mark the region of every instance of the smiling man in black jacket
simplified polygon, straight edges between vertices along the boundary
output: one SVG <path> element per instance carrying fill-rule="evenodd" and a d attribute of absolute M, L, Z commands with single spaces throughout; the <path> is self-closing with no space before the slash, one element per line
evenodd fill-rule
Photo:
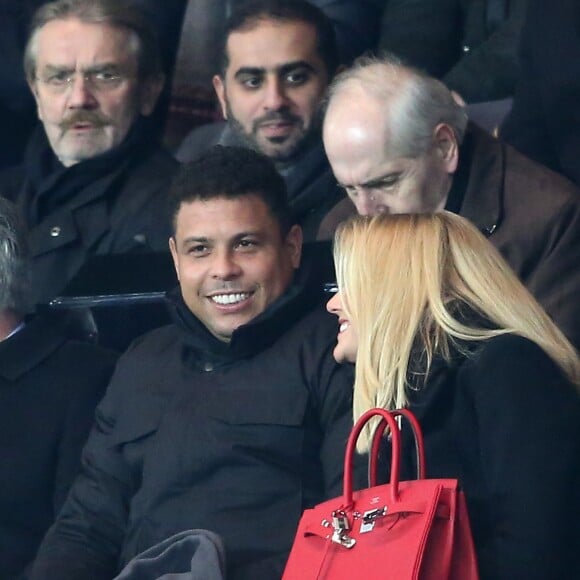
<path fill-rule="evenodd" d="M 248 149 L 217 147 L 199 160 L 184 167 L 173 186 L 174 233 L 169 242 L 181 288 L 170 296 L 175 323 L 144 336 L 124 355 L 97 414 L 97 422 L 84 452 L 84 468 L 56 523 L 42 544 L 33 574 L 33 579 L 111 579 L 122 565 L 142 551 L 183 530 L 203 527 L 219 534 L 226 543 L 229 578 L 279 579 L 303 508 L 340 493 L 344 447 L 351 424 L 351 369 L 337 366 L 332 357 L 337 327 L 320 306 L 319 266 L 301 255 L 302 229 L 291 222 L 282 179 L 268 160 Z"/>

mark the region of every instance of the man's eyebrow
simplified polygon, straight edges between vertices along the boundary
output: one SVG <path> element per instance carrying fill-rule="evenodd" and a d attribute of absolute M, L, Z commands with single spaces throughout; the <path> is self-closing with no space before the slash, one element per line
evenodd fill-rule
<path fill-rule="evenodd" d="M 262 236 L 262 232 L 258 231 L 247 231 L 245 232 L 241 232 L 235 235 L 232 239 L 233 242 L 237 242 L 247 237 L 260 237 Z"/>
<path fill-rule="evenodd" d="M 104 62 L 102 63 L 97 63 L 82 70 L 86 72 L 96 72 L 109 69 L 113 70 L 117 70 L 123 67 L 117 63 L 111 62 Z"/>
<path fill-rule="evenodd" d="M 236 234 L 229 239 L 230 243 L 235 243 L 247 237 L 261 237 L 263 234 L 259 231 L 245 231 Z M 212 243 L 212 239 L 206 236 L 190 236 L 181 241 L 185 245 L 199 243 L 203 243 L 205 244 Z"/>
<path fill-rule="evenodd" d="M 297 69 L 304 69 L 312 72 L 316 72 L 315 68 L 309 63 L 302 60 L 285 63 L 272 69 L 275 73 L 284 75 Z M 234 78 L 238 78 L 241 76 L 258 76 L 266 74 L 269 70 L 265 67 L 241 67 L 235 72 Z"/>
<path fill-rule="evenodd" d="M 47 64 L 44 66 L 44 70 L 51 73 L 56 72 L 60 72 L 65 71 L 67 72 L 76 70 L 72 67 L 65 65 L 55 65 Z"/>
<path fill-rule="evenodd" d="M 362 183 L 356 184 L 347 184 L 337 180 L 338 185 L 343 188 L 354 187 L 371 187 L 384 181 L 388 179 L 401 177 L 402 171 L 391 171 L 391 172 L 375 177 L 369 179 Z"/>
<path fill-rule="evenodd" d="M 98 63 L 85 68 L 79 70 L 85 73 L 98 72 L 109 69 L 112 70 L 117 70 L 120 68 L 119 64 L 112 62 L 105 62 L 101 63 Z M 74 72 L 76 69 L 73 67 L 66 65 L 56 65 L 48 64 L 44 66 L 44 70 L 50 73 L 63 71 L 68 72 Z"/>
<path fill-rule="evenodd" d="M 207 243 L 211 240 L 207 237 L 203 236 L 192 236 L 185 238 L 182 243 L 185 245 L 187 244 L 198 243 Z"/>
<path fill-rule="evenodd" d="M 242 76 L 257 76 L 265 74 L 266 69 L 262 67 L 242 67 L 237 70 L 234 76 L 237 79 Z"/>
<path fill-rule="evenodd" d="M 311 72 L 316 72 L 314 67 L 309 63 L 305 61 L 293 61 L 280 66 L 277 70 L 283 75 L 288 73 L 297 69 L 305 69 Z"/>
<path fill-rule="evenodd" d="M 364 186 L 372 186 L 378 184 L 387 180 L 398 178 L 402 173 L 402 171 L 392 171 L 385 174 L 369 179 L 361 185 Z"/>

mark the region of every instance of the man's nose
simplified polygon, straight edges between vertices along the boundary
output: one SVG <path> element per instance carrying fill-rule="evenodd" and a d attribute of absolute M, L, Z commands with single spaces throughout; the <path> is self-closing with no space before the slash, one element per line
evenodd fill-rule
<path fill-rule="evenodd" d="M 228 251 L 217 252 L 214 254 L 212 264 L 212 276 L 217 279 L 226 280 L 232 279 L 238 277 L 241 273 L 241 269 L 235 258 L 233 251 L 227 250 Z"/>
<path fill-rule="evenodd" d="M 90 81 L 82 74 L 76 74 L 70 88 L 68 104 L 69 108 L 80 109 L 94 108 L 99 104 L 94 94 L 94 90 L 91 86 Z"/>
<path fill-rule="evenodd" d="M 270 78 L 266 83 L 265 87 L 264 102 L 263 104 L 265 109 L 277 111 L 287 105 L 288 101 L 284 86 L 280 79 L 276 78 Z"/>
<path fill-rule="evenodd" d="M 356 196 L 350 198 L 356 207 L 358 215 L 371 216 L 381 213 L 385 213 L 385 208 L 381 209 L 381 205 L 377 201 L 373 195 L 364 190 L 359 190 Z"/>

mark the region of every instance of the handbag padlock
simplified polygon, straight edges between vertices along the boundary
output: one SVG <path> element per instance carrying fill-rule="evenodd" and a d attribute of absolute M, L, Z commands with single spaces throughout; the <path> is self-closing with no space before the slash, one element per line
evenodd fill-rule
<path fill-rule="evenodd" d="M 332 521 L 333 533 L 330 540 L 339 544 L 346 548 L 350 549 L 356 544 L 356 540 L 348 535 L 347 532 L 350 528 L 349 522 L 345 512 L 341 510 L 337 510 L 332 513 Z"/>

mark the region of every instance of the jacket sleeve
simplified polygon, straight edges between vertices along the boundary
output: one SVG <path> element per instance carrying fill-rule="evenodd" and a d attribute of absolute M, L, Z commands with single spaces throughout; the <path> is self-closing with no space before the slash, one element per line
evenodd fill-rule
<path fill-rule="evenodd" d="M 30 576 L 31 580 L 109 580 L 114 576 L 125 532 L 128 510 L 128 503 L 132 493 L 131 475 L 118 446 L 114 444 L 119 404 L 118 393 L 124 385 L 122 377 L 117 371 L 101 404 L 97 407 L 95 424 L 83 452 L 81 473 L 77 478 L 54 525 L 50 529 L 41 545 Z"/>
<path fill-rule="evenodd" d="M 80 469 L 80 461 L 82 450 L 86 442 L 90 429 L 94 422 L 95 408 L 103 396 L 107 385 L 111 377 L 117 357 L 114 353 L 103 351 L 94 351 L 92 345 L 84 345 L 75 353 L 78 359 L 76 366 L 83 369 L 84 379 L 78 382 L 74 393 L 69 402 L 58 450 L 55 478 L 54 493 L 54 513 L 58 514 L 63 505 L 72 484 Z"/>
<path fill-rule="evenodd" d="M 483 469 L 484 483 L 492 500 L 492 507 L 482 516 L 489 519 L 492 533 L 477 542 L 481 577 L 497 580 L 516 578 L 536 579 L 577 577 L 571 571 L 574 559 L 578 558 L 577 554 L 579 506 L 580 400 L 578 394 L 564 378 L 557 366 L 537 345 L 519 337 L 507 336 L 490 342 L 469 372 L 477 424 L 479 452 Z"/>
<path fill-rule="evenodd" d="M 485 39 L 470 38 L 467 33 L 471 29 L 478 29 L 477 25 L 466 24 L 466 35 L 463 39 L 462 55 L 442 79 L 448 87 L 458 92 L 468 103 L 496 100 L 513 96 L 519 71 L 518 50 L 522 28 L 524 23 L 527 0 L 510 0 L 509 5 L 509 15 L 494 29 L 488 31 Z M 474 18 L 485 18 L 485 15 L 473 14 L 468 15 Z M 488 1 L 481 4 L 487 7 Z"/>
<path fill-rule="evenodd" d="M 578 257 L 580 253 L 580 200 L 572 199 L 563 206 L 550 225 L 549 235 L 543 244 L 543 252 L 536 261 L 537 265 L 526 282 L 526 286 L 547 311 L 554 321 L 576 348 L 580 348 L 580 272 L 578 268 Z"/>
<path fill-rule="evenodd" d="M 339 496 L 343 489 L 344 460 L 346 443 L 353 424 L 352 416 L 352 393 L 354 378 L 353 366 L 349 365 L 339 365 L 334 359 L 332 354 L 336 341 L 336 321 L 328 315 L 319 328 L 324 337 L 322 340 L 324 345 L 322 349 L 313 345 L 307 345 L 307 349 L 312 353 L 317 353 L 318 358 L 314 364 L 309 363 L 305 366 L 313 369 L 313 373 L 309 380 L 311 392 L 315 393 L 321 434 L 320 458 L 326 499 Z"/>

